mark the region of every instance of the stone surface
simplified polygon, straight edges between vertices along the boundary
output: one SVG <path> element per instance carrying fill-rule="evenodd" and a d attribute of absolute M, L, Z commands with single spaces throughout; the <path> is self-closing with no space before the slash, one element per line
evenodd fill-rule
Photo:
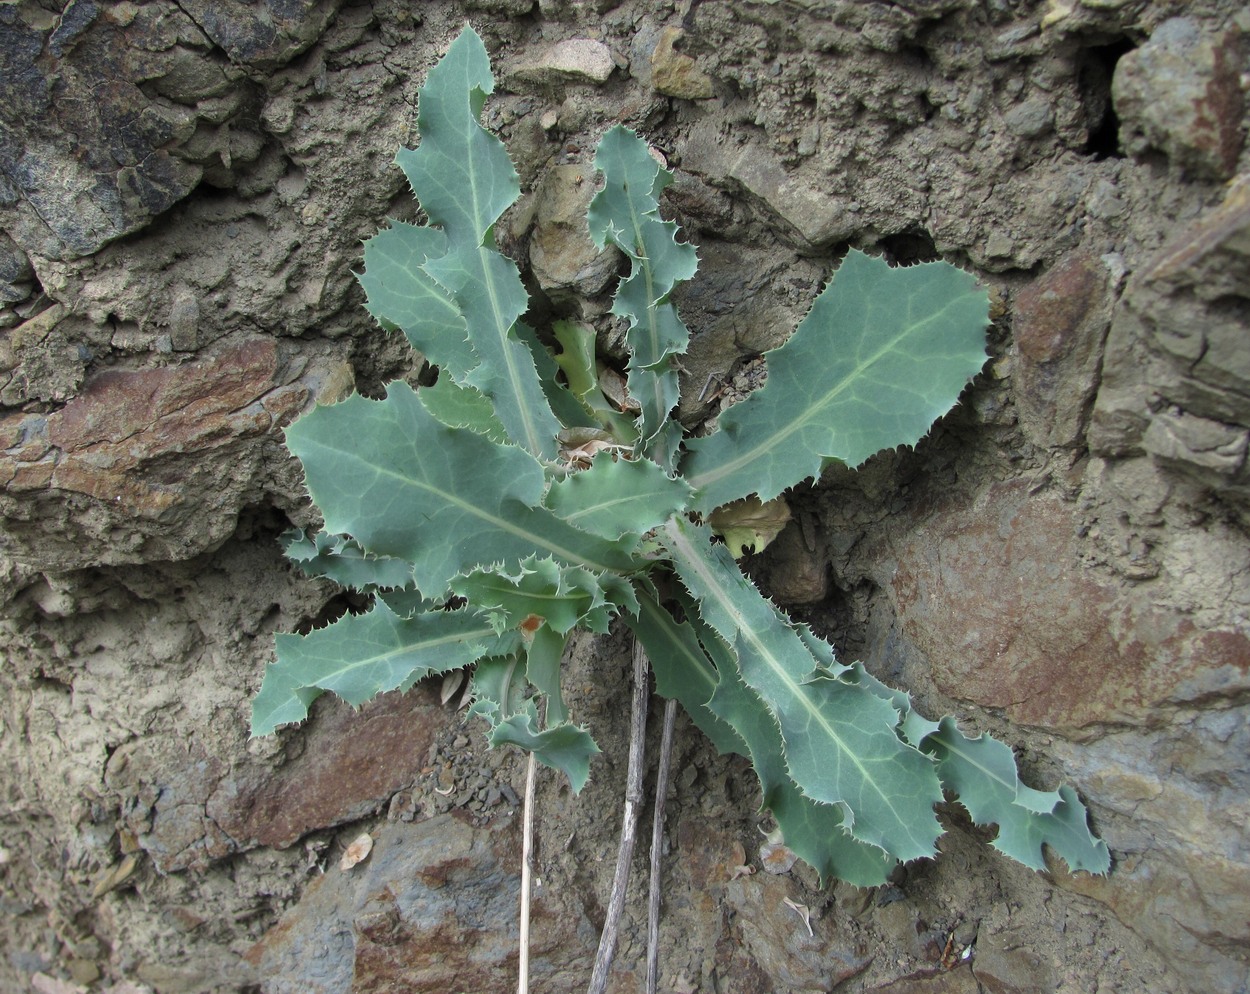
<path fill-rule="evenodd" d="M 584 165 L 555 165 L 548 171 L 535 195 L 535 221 L 530 239 L 529 256 L 534 275 L 542 289 L 555 300 L 565 302 L 578 297 L 590 297 L 601 293 L 619 270 L 621 254 L 613 245 L 599 251 L 591 240 L 586 224 L 586 210 L 595 193 L 594 169 Z"/>
<path fill-rule="evenodd" d="M 584 38 L 575 38 L 556 43 L 533 61 L 521 65 L 505 74 L 510 85 L 535 85 L 541 87 L 549 87 L 562 83 L 587 83 L 598 85 L 605 83 L 616 67 L 610 48 L 600 41 Z"/>
<path fill-rule="evenodd" d="M 1172 705 L 1220 696 L 1233 700 L 1250 686 L 1250 638 L 1237 626 L 1199 628 L 1186 611 L 1161 606 L 1147 586 L 1126 590 L 1083 569 L 1079 521 L 1070 506 L 1052 497 L 1030 495 L 1025 485 L 995 485 L 978 500 L 974 516 L 961 511 L 934 515 L 898 554 L 891 581 L 903 634 L 927 655 L 937 684 L 948 695 L 1002 711 L 1009 719 L 1075 736 L 1087 735 L 1102 724 L 1141 724 L 1160 719 Z"/>
<path fill-rule="evenodd" d="M 520 885 L 518 871 L 519 825 L 512 819 L 476 829 L 450 814 L 415 824 L 389 823 L 379 831 L 370 859 L 349 871 L 329 870 L 247 955 L 267 993 L 344 994 L 349 991 L 418 990 L 502 990 L 514 983 L 516 952 L 515 918 Z M 540 896 L 535 908 L 531 968 L 535 990 L 551 990 L 551 954 L 574 941 L 576 923 L 547 916 Z"/>
<path fill-rule="evenodd" d="M 1241 76 L 1244 70 L 1243 37 L 1236 28 L 1217 33 L 1205 30 L 1195 18 L 1175 17 L 1160 24 L 1145 44 L 1124 56 L 1117 65 L 1112 87 L 1115 109 L 1121 123 L 1120 140 L 1127 151 L 1138 156 L 1150 148 L 1158 148 L 1183 167 L 1203 175 L 1227 179 L 1234 174 L 1244 140 L 1243 110 L 1245 101 Z"/>
<path fill-rule="evenodd" d="M 533 325 L 576 314 L 613 338 L 601 284 L 581 267 L 577 217 L 597 136 L 618 121 L 640 130 L 677 173 L 662 208 L 699 248 L 700 274 L 675 295 L 695 339 L 683 360 L 681 416 L 693 429 L 751 388 L 849 244 L 905 264 L 937 254 L 972 270 L 996 300 L 987 371 L 923 443 L 797 492 L 794 553 L 751 563 L 764 582 L 800 578 L 794 616 L 913 692 L 928 717 L 948 712 L 1013 744 L 1030 785 L 1074 784 L 1116 856 L 1109 878 L 1029 873 L 996 854 L 952 805 L 938 860 L 915 864 L 875 891 L 822 887 L 800 863 L 776 877 L 759 866 L 759 791 L 743 759 L 718 756 L 680 717 L 663 863 L 661 990 L 747 993 L 848 987 L 869 990 L 1063 989 L 1189 994 L 1245 990 L 1250 776 L 1244 633 L 1250 605 L 1250 487 L 1242 453 L 1250 421 L 1248 204 L 1243 128 L 1244 4 L 1068 0 L 1033 5 L 951 0 L 903 4 L 647 4 L 637 0 L 443 0 L 431 2 L 0 3 L 0 591 L 1 989 L 28 990 L 33 974 L 110 989 L 223 994 L 305 982 L 347 990 L 512 988 L 518 763 L 421 692 L 356 715 L 327 699 L 305 726 L 249 743 L 246 714 L 278 631 L 307 630 L 361 604 L 283 564 L 275 539 L 287 527 L 316 525 L 279 429 L 300 403 L 419 374 L 401 338 L 381 332 L 359 305 L 360 244 L 388 217 L 418 217 L 393 157 L 413 141 L 416 90 L 450 38 L 472 21 L 504 75 L 485 103 L 485 125 L 507 138 L 527 198 L 497 232 L 534 292 Z M 566 661 L 568 701 L 604 748 L 580 797 L 540 776 L 536 992 L 583 989 L 606 902 L 624 772 L 628 647 L 620 636 L 576 638 Z M 611 991 L 639 990 L 644 950 L 633 888 Z M 366 830 L 395 845 L 335 878 L 341 848 Z M 971 964 L 941 969 L 946 944 L 972 950 Z M 1109 105 L 1120 122 L 1124 157 L 1111 147 Z M 786 898 L 808 910 L 817 945 Z M 499 899 L 474 882 L 479 863 Z"/>
<path fill-rule="evenodd" d="M 684 32 L 679 28 L 661 28 L 650 61 L 651 86 L 664 95 L 686 100 L 710 99 L 714 94 L 714 80 L 700 69 L 693 58 L 678 51 L 676 47 L 684 36 Z"/>
<path fill-rule="evenodd" d="M 1112 308 L 1106 267 L 1093 253 L 1077 249 L 1016 295 L 1013 322 L 1016 361 L 1013 367 L 1013 391 L 1024 432 L 1036 445 L 1064 447 L 1083 445 L 1085 427 L 1098 382 L 1103 343 L 1109 327 Z"/>
<path fill-rule="evenodd" d="M 729 185 L 758 201 L 807 247 L 820 247 L 849 236 L 859 224 L 846 203 L 823 194 L 805 175 L 787 172 L 782 163 L 766 149 L 748 141 L 742 144 L 728 142 L 710 122 L 696 127 L 685 150 L 683 166 L 715 183 Z"/>
<path fill-rule="evenodd" d="M 5 486 L 0 511 L 8 520 L 5 552 L 35 568 L 70 569 L 95 562 L 125 561 L 163 547 L 170 558 L 202 551 L 228 535 L 253 485 L 252 477 L 263 456 L 258 442 L 275 435 L 314 399 L 333 400 L 351 386 L 350 373 L 341 366 L 288 359 L 273 339 L 256 339 L 186 364 L 144 370 L 104 371 L 92 378 L 79 395 L 54 413 L 10 416 L 7 423 L 9 446 L 0 456 L 0 476 Z M 67 503 L 94 511 L 79 525 L 60 524 Z M 212 505 L 187 500 L 206 485 L 216 494 Z"/>

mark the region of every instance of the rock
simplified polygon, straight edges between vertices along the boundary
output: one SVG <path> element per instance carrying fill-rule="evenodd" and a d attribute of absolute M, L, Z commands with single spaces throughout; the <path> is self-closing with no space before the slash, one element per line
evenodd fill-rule
<path fill-rule="evenodd" d="M 498 819 L 485 828 L 473 828 L 450 813 L 417 823 L 389 822 L 381 828 L 370 861 L 347 873 L 330 871 L 306 890 L 301 900 L 246 955 L 265 994 L 346 994 L 350 991 L 414 990 L 477 991 L 502 990 L 515 983 L 516 927 L 519 886 L 519 828 L 514 819 Z M 584 948 L 575 921 L 544 916 L 541 896 L 532 911 L 538 927 L 531 935 L 531 971 L 536 978 L 550 976 Z"/>
<path fill-rule="evenodd" d="M 709 99 L 714 96 L 714 80 L 698 68 L 696 61 L 688 55 L 677 52 L 675 47 L 686 33 L 678 28 L 668 27 L 660 30 L 655 47 L 650 58 L 651 84 L 655 90 L 665 95 L 687 100 Z"/>
<path fill-rule="evenodd" d="M 1227 179 L 1234 173 L 1244 139 L 1242 120 L 1244 101 L 1241 81 L 1243 38 L 1236 28 L 1218 34 L 1205 31 L 1196 19 L 1175 17 L 1161 23 L 1144 45 L 1120 58 L 1114 74 L 1112 92 L 1114 105 L 1121 124 L 1120 143 L 1131 155 L 1140 155 L 1152 147 L 1161 150 L 1182 167 L 1205 179 Z"/>
<path fill-rule="evenodd" d="M 1118 862 L 1111 876 L 1067 875 L 1061 867 L 1055 868 L 1056 882 L 1065 889 L 1099 901 L 1166 953 L 1191 979 L 1193 991 L 1243 990 L 1246 976 L 1245 950 L 1250 946 L 1250 865 L 1219 853 L 1202 853 L 1191 840 L 1186 840 L 1165 860 L 1155 853 L 1135 854 Z"/>
<path fill-rule="evenodd" d="M 810 920 L 811 932 L 801 911 L 786 903 L 791 897 L 792 883 L 785 877 L 756 874 L 730 881 L 725 888 L 724 903 L 736 913 L 733 969 L 746 967 L 751 974 L 759 973 L 769 981 L 766 990 L 813 991 L 832 991 L 839 985 L 863 972 L 872 960 L 852 937 L 833 933 L 818 920 Z"/>
<path fill-rule="evenodd" d="M 1029 944 L 1036 938 L 1004 933 L 978 936 L 971 973 L 986 994 L 1026 994 L 1057 989 L 1059 980 L 1053 965 L 1042 958 Z"/>
<path fill-rule="evenodd" d="M 535 277 L 543 289 L 555 300 L 592 297 L 602 292 L 618 270 L 621 254 L 613 245 L 599 251 L 591 239 L 586 224 L 586 210 L 595 193 L 595 171 L 590 165 L 570 164 L 551 166 L 536 193 L 534 213 L 535 224 L 530 243 L 530 262 Z"/>
<path fill-rule="evenodd" d="M 968 966 L 961 966 L 951 970 L 928 970 L 918 971 L 883 985 L 866 988 L 864 994 L 982 994 L 977 982 Z"/>
<path fill-rule="evenodd" d="M 28 257 L 6 234 L 0 231 L 0 306 L 25 300 L 30 294 L 35 273 Z"/>
<path fill-rule="evenodd" d="M 781 605 L 802 605 L 819 603 L 829 595 L 829 566 L 820 555 L 808 548 L 803 531 L 797 522 L 792 522 L 769 547 L 766 558 L 767 588 L 772 598 Z"/>
<path fill-rule="evenodd" d="M 1054 116 L 1050 101 L 1042 98 L 1031 98 L 1011 107 L 1004 116 L 1004 121 L 1011 132 L 1022 138 L 1035 138 L 1046 134 L 1053 126 Z"/>
<path fill-rule="evenodd" d="M 741 145 L 726 142 L 713 125 L 701 122 L 692 129 L 683 158 L 682 169 L 702 175 L 715 184 L 728 186 L 759 202 L 782 222 L 787 232 L 798 237 L 804 249 L 820 248 L 847 239 L 859 229 L 860 221 L 842 200 L 822 192 L 816 175 L 810 179 L 802 169 L 790 173 L 772 152 L 751 140 Z"/>
<path fill-rule="evenodd" d="M 1240 629 L 1196 625 L 1186 611 L 1155 604 L 1147 589 L 1123 589 L 1082 568 L 1078 520 L 1069 506 L 1054 498 L 1029 495 L 1025 483 L 994 485 L 981 497 L 976 513 L 935 514 L 899 551 L 890 575 L 902 634 L 926 655 L 939 688 L 950 697 L 1001 710 L 1011 720 L 1081 738 L 1108 721 L 1136 725 L 1161 720 L 1177 703 L 1222 697 L 1230 700 L 1250 688 L 1250 638 Z"/>
<path fill-rule="evenodd" d="M 1163 462 L 1178 464 L 1185 470 L 1199 469 L 1221 477 L 1234 478 L 1245 468 L 1250 430 L 1187 414 L 1181 410 L 1154 414 L 1141 442 L 1145 450 Z"/>
<path fill-rule="evenodd" d="M 227 758 L 156 741 L 128 751 L 126 764 L 111 764 L 108 788 L 129 800 L 125 822 L 160 873 L 205 867 L 212 861 L 259 845 L 286 848 L 311 831 L 351 822 L 375 812 L 393 793 L 417 779 L 435 735 L 452 719 L 430 691 L 424 688 L 405 694 L 387 694 L 355 711 L 339 702 L 328 702 L 301 736 L 299 751 L 275 770 L 269 763 Z"/>
<path fill-rule="evenodd" d="M 181 0 L 181 6 L 208 38 L 225 52 L 232 62 L 244 63 L 263 70 L 287 63 L 306 49 L 319 37 L 344 0 L 262 0 L 258 4 L 241 0 Z"/>
<path fill-rule="evenodd" d="M 140 370 L 104 370 L 88 382 L 82 393 L 51 414 L 9 415 L 8 438 L 14 444 L 0 454 L 0 479 L 7 490 L 0 499 L 0 514 L 6 519 L 6 550 L 38 569 L 65 570 L 103 562 L 123 562 L 136 555 L 182 558 L 213 546 L 231 533 L 240 508 L 257 490 L 265 437 L 272 438 L 310 402 L 340 397 L 351 382 L 350 370 L 340 363 L 289 363 L 273 339 L 255 339 L 191 363 Z M 72 507 L 79 510 L 71 525 L 65 512 Z"/>
<path fill-rule="evenodd" d="M 54 304 L 6 333 L 0 345 L 0 402 L 11 407 L 33 401 L 65 401 L 77 391 L 84 373 L 86 357 L 72 341 L 63 324 L 68 311 L 62 304 Z"/>
<path fill-rule="evenodd" d="M 1088 434 L 1093 452 L 1113 457 L 1150 452 L 1170 469 L 1216 487 L 1221 496 L 1250 511 L 1250 481 L 1242 468 L 1241 440 L 1250 426 L 1250 351 L 1244 347 L 1245 327 L 1236 302 L 1250 300 L 1250 176 L 1241 176 L 1229 185 L 1222 204 L 1201 214 L 1173 237 L 1131 278 L 1107 339 L 1100 386 Z"/>
<path fill-rule="evenodd" d="M 1016 296 L 1013 328 L 1015 351 L 1012 386 L 1022 429 L 1033 443 L 1043 447 L 1070 447 L 1084 444 L 1084 430 L 1097 386 L 1104 342 L 1110 325 L 1111 307 L 1106 267 L 1088 250 L 1074 250 Z"/>
<path fill-rule="evenodd" d="M 534 60 L 523 64 L 506 75 L 509 86 L 518 84 L 548 87 L 563 83 L 586 83 L 600 85 L 606 82 L 615 68 L 615 62 L 609 48 L 601 42 L 590 39 L 570 39 L 557 43 Z"/>
<path fill-rule="evenodd" d="M 1140 281 L 1167 292 L 1192 287 L 1207 301 L 1230 295 L 1250 298 L 1250 174 L 1244 173 L 1236 177 L 1228 186 L 1222 201 L 1218 206 L 1205 212 L 1170 238 L 1144 268 Z"/>

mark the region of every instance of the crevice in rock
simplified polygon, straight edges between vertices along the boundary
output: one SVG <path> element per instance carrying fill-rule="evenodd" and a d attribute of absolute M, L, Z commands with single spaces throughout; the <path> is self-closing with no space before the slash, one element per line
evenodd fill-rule
<path fill-rule="evenodd" d="M 1119 121 L 1115 112 L 1111 89 L 1115 68 L 1120 58 L 1136 47 L 1128 38 L 1121 38 L 1112 42 L 1084 49 L 1078 56 L 1077 63 L 1078 84 L 1087 113 L 1088 138 L 1082 151 L 1097 161 L 1124 157 L 1119 142 Z"/>

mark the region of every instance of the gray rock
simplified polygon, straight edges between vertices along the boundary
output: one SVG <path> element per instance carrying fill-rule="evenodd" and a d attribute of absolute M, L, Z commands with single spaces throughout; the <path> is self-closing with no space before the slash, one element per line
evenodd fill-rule
<path fill-rule="evenodd" d="M 536 194 L 535 225 L 530 244 L 530 261 L 533 272 L 541 287 L 554 299 L 595 296 L 602 291 L 618 269 L 620 254 L 612 245 L 600 251 L 591 239 L 586 224 L 586 210 L 595 191 L 593 167 L 585 165 L 556 165 L 549 170 Z"/>
<path fill-rule="evenodd" d="M 507 83 L 512 87 L 531 85 L 548 86 L 570 82 L 600 85 L 606 82 L 615 68 L 615 62 L 609 48 L 601 42 L 590 39 L 570 39 L 556 43 L 534 60 L 523 64 L 506 75 Z"/>
<path fill-rule="evenodd" d="M 1162 23 L 1145 45 L 1121 58 L 1114 73 L 1112 92 L 1116 112 L 1121 122 L 1120 143 L 1130 154 L 1140 155 L 1153 147 L 1200 177 L 1227 180 L 1235 170 L 1244 139 L 1242 118 L 1244 95 L 1241 84 L 1243 37 L 1235 28 L 1218 34 L 1205 31 L 1194 18 L 1173 18 Z"/>
<path fill-rule="evenodd" d="M 1054 117 L 1049 100 L 1038 97 L 1029 99 L 1011 108 L 1004 116 L 1005 123 L 1010 131 L 1023 138 L 1036 138 L 1048 132 L 1053 125 Z"/>

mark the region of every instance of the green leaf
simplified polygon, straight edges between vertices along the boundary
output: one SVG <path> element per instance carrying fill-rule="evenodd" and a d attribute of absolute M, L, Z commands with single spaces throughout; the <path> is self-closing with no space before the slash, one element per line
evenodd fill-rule
<path fill-rule="evenodd" d="M 656 678 L 656 689 L 661 696 L 677 700 L 721 754 L 730 753 L 746 755 L 746 745 L 734 729 L 718 718 L 708 706 L 718 679 L 717 671 L 704 651 L 689 622 L 678 622 L 660 605 L 650 584 L 643 579 L 636 584 L 638 609 L 624 616 L 635 636 L 643 645 Z"/>
<path fill-rule="evenodd" d="M 612 407 L 600 388 L 598 377 L 599 364 L 595 354 L 596 337 L 592 328 L 574 321 L 558 321 L 553 324 L 553 333 L 562 350 L 554 359 L 563 372 L 568 383 L 568 390 L 576 399 L 593 423 L 602 427 L 618 442 L 632 445 L 637 439 L 637 431 L 629 417 Z"/>
<path fill-rule="evenodd" d="M 541 622 L 562 636 L 584 621 L 591 612 L 605 607 L 605 598 L 597 577 L 584 569 L 563 567 L 551 559 L 536 560 L 531 558 L 522 563 L 517 575 L 509 575 L 497 569 L 477 570 L 452 581 L 451 589 L 476 607 L 491 614 L 499 631 L 511 628 L 533 631 Z"/>
<path fill-rule="evenodd" d="M 539 762 L 566 775 L 575 794 L 580 792 L 588 779 L 590 759 L 601 751 L 585 728 L 566 723 L 538 730 L 533 713 L 523 712 L 504 719 L 490 732 L 489 739 L 492 747 L 504 744 L 512 744 L 532 753 Z"/>
<path fill-rule="evenodd" d="M 658 217 L 658 197 L 673 178 L 651 155 L 646 143 L 632 132 L 618 125 L 603 135 L 596 152 L 595 166 L 603 175 L 603 186 L 590 205 L 587 218 L 590 234 L 600 249 L 610 241 L 632 258 L 631 272 L 619 285 L 611 311 L 629 321 L 626 340 L 632 355 L 629 382 L 630 394 L 641 404 L 641 433 L 646 454 L 652 441 L 669 423 L 669 415 L 677 401 L 678 383 L 670 358 L 687 350 L 690 334 L 668 298 L 677 283 L 692 278 L 698 266 L 694 246 L 676 242 L 677 226 Z"/>
<path fill-rule="evenodd" d="M 780 726 L 789 774 L 807 797 L 826 804 L 843 803 L 848 810 L 847 827 L 857 839 L 882 848 L 901 861 L 932 854 L 940 829 L 932 806 L 943 798 L 931 760 L 902 741 L 895 730 L 900 717 L 891 704 L 864 688 L 825 674 L 798 633 L 742 574 L 723 545 L 710 545 L 710 530 L 676 519 L 665 530 L 679 578 L 700 604 L 703 619 L 733 648 L 742 679 L 763 701 Z"/>
<path fill-rule="evenodd" d="M 945 263 L 929 263 L 898 269 L 852 250 L 789 341 L 768 355 L 768 380 L 762 388 L 721 415 L 717 433 L 691 441 L 681 470 L 697 492 L 696 507 L 705 511 L 753 493 L 765 501 L 805 479 L 819 475 L 824 461 L 839 460 L 854 468 L 879 450 L 916 443 L 956 402 L 960 393 L 985 362 L 984 334 L 989 303 L 972 276 Z"/>
<path fill-rule="evenodd" d="M 309 537 L 300 529 L 285 532 L 279 539 L 285 553 L 306 575 L 323 576 L 344 586 L 364 590 L 379 588 L 405 588 L 413 583 L 412 564 L 401 559 L 369 555 L 349 536 L 328 534 L 322 530 Z"/>
<path fill-rule="evenodd" d="M 473 683 L 474 701 L 469 713 L 485 718 L 490 725 L 488 740 L 492 747 L 503 744 L 512 744 L 532 753 L 539 762 L 565 773 L 575 793 L 580 792 L 588 777 L 590 759 L 600 751 L 588 732 L 565 721 L 540 730 L 535 705 L 523 696 L 528 683 L 521 678 L 522 667 L 518 657 L 485 659 L 476 669 Z M 546 684 L 551 674 L 536 674 Z M 558 709 L 562 711 L 563 703 L 556 698 Z M 540 668 L 548 664 L 539 663 Z"/>
<path fill-rule="evenodd" d="M 640 534 L 659 526 L 684 508 L 691 492 L 683 481 L 671 477 L 656 464 L 647 460 L 613 459 L 610 454 L 601 453 L 586 470 L 569 474 L 551 485 L 545 500 L 546 506 L 571 524 L 605 538 L 615 540 L 626 534 Z"/>
<path fill-rule="evenodd" d="M 632 569 L 629 538 L 615 544 L 577 529 L 539 505 L 546 481 L 541 464 L 519 448 L 495 443 L 474 431 L 447 427 L 431 416 L 412 389 L 402 382 L 390 385 L 388 398 L 379 402 L 355 396 L 336 405 L 317 409 L 287 429 L 287 446 L 304 464 L 309 491 L 325 518 L 327 531 L 351 535 L 369 553 L 412 561 L 417 587 L 430 594 L 442 593 L 454 576 L 486 564 L 501 563 L 512 570 L 531 555 L 548 556 L 597 571 Z"/>
<path fill-rule="evenodd" d="M 461 374 L 461 384 L 476 387 L 489 399 L 510 437 L 533 455 L 554 459 L 559 424 L 546 399 L 532 353 L 515 326 L 529 302 L 515 265 L 495 249 L 493 227 L 498 218 L 519 196 L 519 178 L 501 142 L 482 128 L 479 121 L 485 98 L 494 88 L 489 59 L 481 39 L 468 28 L 452 44 L 445 56 L 430 72 L 420 93 L 418 122 L 423 140 L 416 150 L 402 149 L 396 158 L 430 220 L 446 237 L 447 253 L 425 261 L 421 268 L 448 292 L 464 320 L 479 365 Z"/>
<path fill-rule="evenodd" d="M 787 773 L 783 741 L 777 724 L 759 699 L 738 677 L 729 658 L 721 669 L 722 676 L 709 707 L 742 737 L 761 785 L 763 807 L 769 809 L 782 832 L 785 844 L 815 869 L 822 881 L 832 876 L 858 886 L 875 886 L 885 882 L 898 861 L 879 847 L 859 841 L 848 833 L 844 807 L 840 804 L 819 803 L 804 795 Z M 704 634 L 705 645 L 717 636 Z"/>
<path fill-rule="evenodd" d="M 437 611 L 406 619 L 397 616 L 383 603 L 377 603 L 366 615 L 346 615 L 333 624 L 305 635 L 277 635 L 277 661 L 268 666 L 259 692 L 253 703 L 252 735 L 270 735 L 278 725 L 305 720 L 310 703 L 323 691 L 332 691 L 356 707 L 380 693 L 411 685 L 424 676 L 469 665 L 485 654 L 499 649 L 501 642 L 487 618 L 473 611 Z"/>
<path fill-rule="evenodd" d="M 465 428 L 485 436 L 494 442 L 503 443 L 507 441 L 507 435 L 489 400 L 476 389 L 457 385 L 450 377 L 441 377 L 435 385 L 421 388 L 419 393 L 422 404 L 441 423 L 452 428 Z"/>
<path fill-rule="evenodd" d="M 364 248 L 365 271 L 357 277 L 367 295 L 367 309 L 385 327 L 396 327 L 403 332 L 411 344 L 428 361 L 457 378 L 463 377 L 478 364 L 479 360 L 468 340 L 468 328 L 456 302 L 422 267 L 431 259 L 444 255 L 447 249 L 446 238 L 441 230 L 392 221 L 391 227 L 380 231 L 366 242 Z"/>
<path fill-rule="evenodd" d="M 1034 870 L 1045 869 L 1041 845 L 1046 843 L 1074 869 L 1105 874 L 1111 863 L 1106 844 L 1090 833 L 1087 810 L 1070 788 L 1062 785 L 1057 791 L 1038 791 L 1020 782 L 1013 752 L 1008 746 L 986 735 L 969 739 L 949 716 L 936 723 L 922 718 L 915 710 L 906 694 L 882 683 L 856 663 L 852 679 L 882 696 L 890 696 L 904 715 L 903 730 L 908 741 L 936 760 L 938 774 L 945 789 L 955 794 L 977 824 L 1000 826 L 994 847 Z"/>
<path fill-rule="evenodd" d="M 968 739 L 959 729 L 953 718 L 945 717 L 920 746 L 935 757 L 943 784 L 956 793 L 975 822 L 982 825 L 997 824 L 999 829 L 994 847 L 1034 870 L 1046 869 L 1041 846 L 1045 844 L 1066 861 L 1070 869 L 1102 874 L 1110 868 L 1110 857 L 1106 844 L 1090 833 L 1087 810 L 1070 787 L 1063 785 L 1056 791 L 1044 792 L 1023 786 L 1018 777 L 1015 758 L 1010 747 L 986 735 Z"/>
<path fill-rule="evenodd" d="M 531 635 L 526 652 L 526 680 L 546 698 L 545 722 L 550 726 L 558 725 L 567 721 L 570 713 L 563 698 L 560 677 L 563 654 L 568 642 L 569 635 L 557 632 L 549 625 L 543 624 Z"/>

